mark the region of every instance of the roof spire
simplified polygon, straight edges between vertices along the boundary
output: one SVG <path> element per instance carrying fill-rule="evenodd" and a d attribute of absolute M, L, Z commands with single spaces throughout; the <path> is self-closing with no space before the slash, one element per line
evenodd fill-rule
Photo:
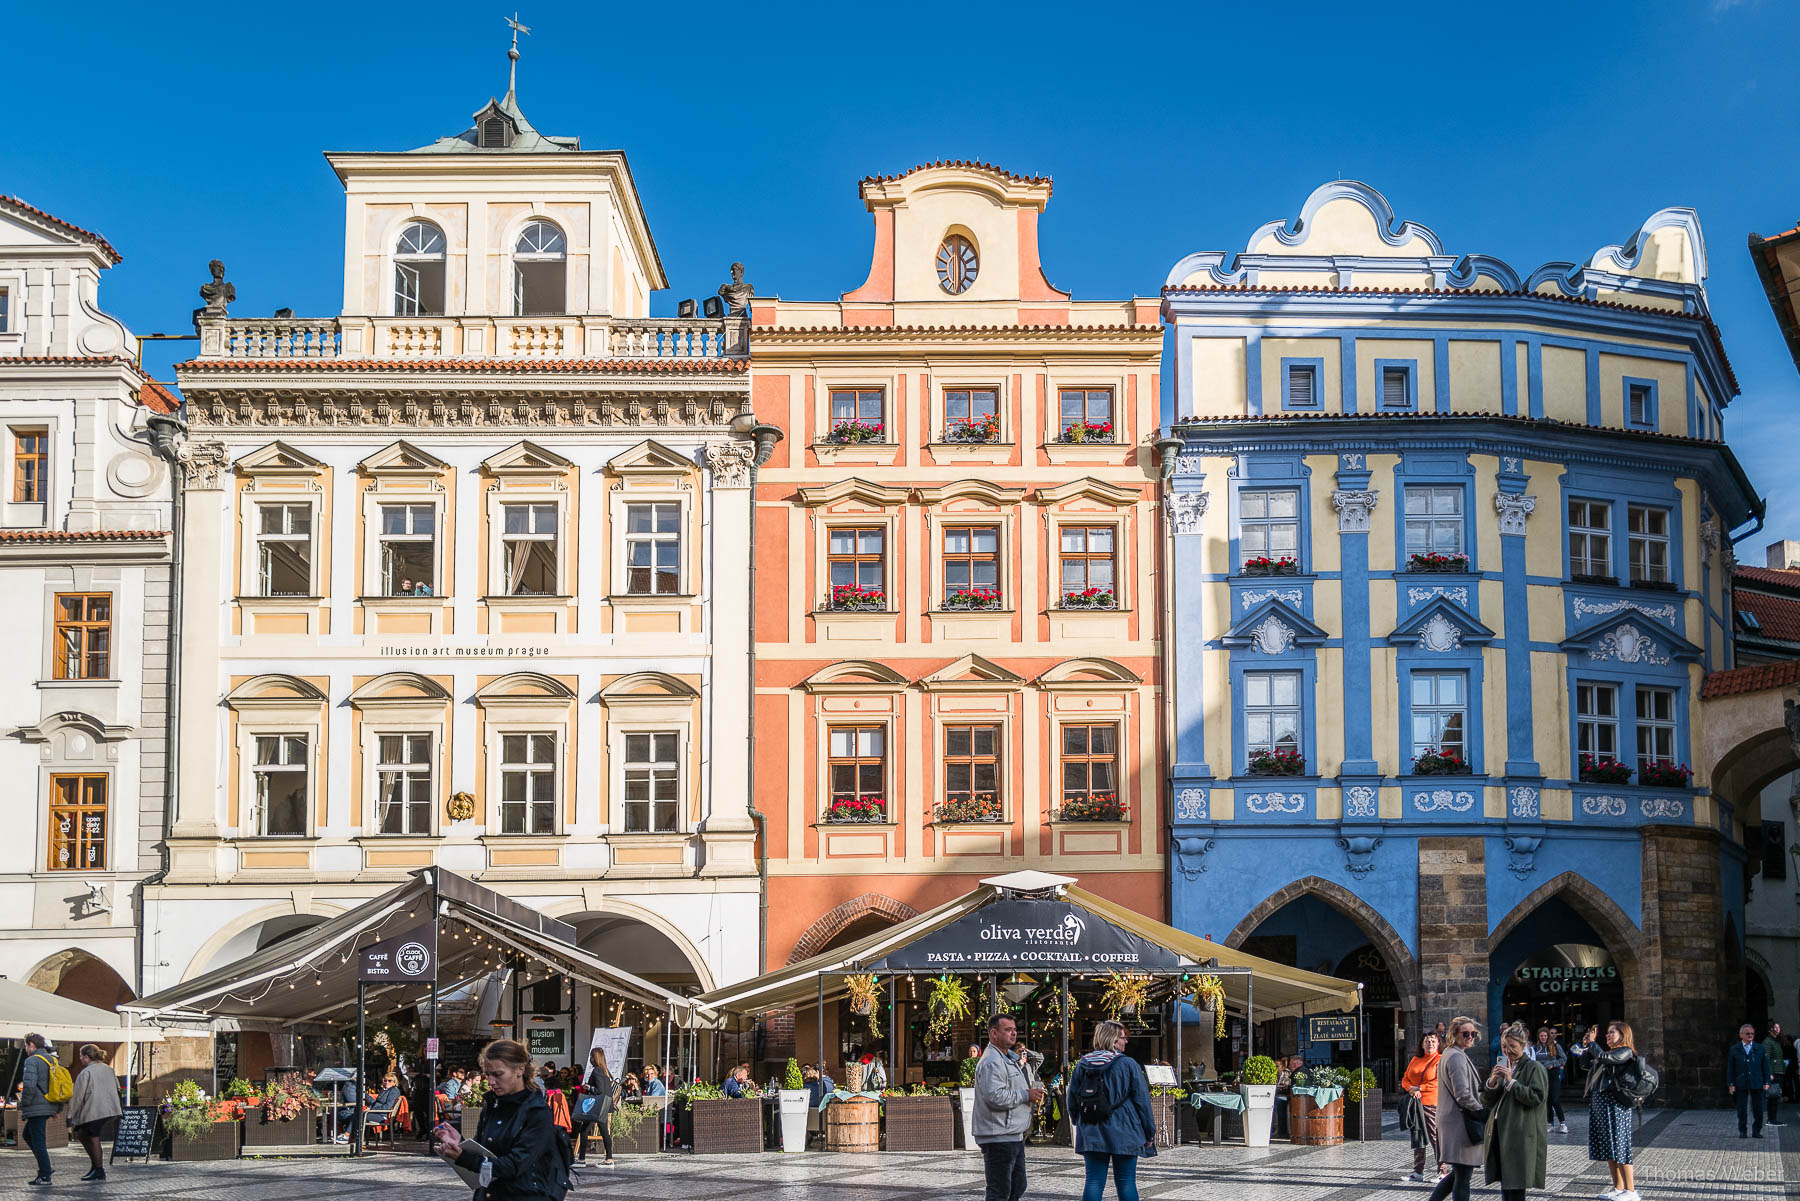
<path fill-rule="evenodd" d="M 509 64 L 509 85 L 505 100 L 509 103 L 515 103 L 517 63 L 520 57 L 518 46 L 518 37 L 520 33 L 530 34 L 530 28 L 520 23 L 519 15 L 516 10 L 511 18 L 505 18 L 506 22 L 512 30 L 512 43 L 508 52 Z"/>

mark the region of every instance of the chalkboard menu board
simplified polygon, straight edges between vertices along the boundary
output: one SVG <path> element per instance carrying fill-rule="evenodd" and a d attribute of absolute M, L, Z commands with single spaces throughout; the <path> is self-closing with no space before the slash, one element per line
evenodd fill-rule
<path fill-rule="evenodd" d="M 214 1057 L 215 1093 L 221 1093 L 230 1082 L 239 1075 L 238 1035 L 234 1033 L 215 1034 Z"/>
<path fill-rule="evenodd" d="M 157 1112 L 156 1106 L 128 1106 L 123 1108 L 114 1138 L 109 1163 L 120 1157 L 151 1159 Z"/>

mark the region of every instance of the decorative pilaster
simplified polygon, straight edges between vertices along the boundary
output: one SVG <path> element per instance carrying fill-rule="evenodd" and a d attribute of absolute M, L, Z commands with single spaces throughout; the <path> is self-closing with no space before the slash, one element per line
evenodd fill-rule
<path fill-rule="evenodd" d="M 1526 631 L 1530 628 L 1528 573 L 1525 539 L 1527 520 L 1536 507 L 1536 497 L 1524 491 L 1529 483 L 1522 456 L 1502 456 L 1496 479 L 1495 503 L 1501 540 L 1502 599 L 1506 633 L 1504 649 L 1507 725 L 1505 769 L 1510 798 L 1524 789 L 1535 801 L 1541 787 L 1541 769 L 1535 759 L 1530 644 Z"/>
<path fill-rule="evenodd" d="M 749 561 L 751 503 L 750 474 L 754 451 L 749 443 L 732 441 L 707 444 L 703 455 L 710 478 L 711 515 L 709 524 L 712 606 L 709 624 L 712 644 L 710 703 L 711 786 L 701 830 L 705 851 L 704 876 L 755 876 L 754 827 L 750 817 L 752 755 L 749 740 L 750 634 L 747 617 L 751 610 Z"/>
<path fill-rule="evenodd" d="M 216 854 L 220 835 L 221 747 L 219 648 L 221 644 L 223 606 L 217 599 L 231 594 L 220 577 L 222 562 L 219 547 L 228 545 L 226 527 L 230 457 L 225 443 L 215 440 L 191 440 L 180 444 L 176 452 L 181 465 L 183 558 L 180 585 L 187 600 L 179 632 L 181 675 L 178 739 L 179 788 L 169 840 L 171 879 L 204 881 L 217 878 Z"/>
<path fill-rule="evenodd" d="M 1332 503 L 1338 514 L 1340 533 L 1368 533 L 1370 526 L 1371 516 L 1381 494 L 1376 490 L 1340 488 L 1332 493 Z"/>
<path fill-rule="evenodd" d="M 1204 725 L 1207 691 L 1204 663 L 1204 644 L 1209 633 L 1202 628 L 1198 607 L 1189 620 L 1174 626 L 1167 642 L 1169 703 L 1174 713 L 1196 715 L 1176 723 L 1169 787 L 1177 798 L 1176 822 L 1189 824 L 1206 820 L 1207 799 L 1212 773 L 1206 758 Z M 1199 471 L 1200 455 L 1176 452 L 1174 474 L 1168 479 L 1162 505 L 1169 533 L 1168 558 L 1171 569 L 1160 601 L 1169 605 L 1177 593 L 1199 596 L 1206 570 L 1203 521 L 1211 500 L 1205 488 L 1205 474 Z M 1197 872 L 1202 850 L 1188 866 Z M 1172 869 L 1180 867 L 1179 856 L 1172 857 Z"/>
<path fill-rule="evenodd" d="M 1346 698 L 1371 696 L 1371 668 L 1368 533 L 1380 492 L 1369 487 L 1371 476 L 1362 453 L 1339 454 L 1333 505 L 1339 516 L 1340 552 L 1342 570 L 1343 694 Z M 1361 712 L 1347 711 L 1345 725 L 1345 757 L 1340 772 L 1340 784 L 1348 790 L 1351 781 L 1365 781 L 1363 788 L 1379 783 L 1380 769 L 1373 756 L 1372 719 L 1365 706 Z"/>

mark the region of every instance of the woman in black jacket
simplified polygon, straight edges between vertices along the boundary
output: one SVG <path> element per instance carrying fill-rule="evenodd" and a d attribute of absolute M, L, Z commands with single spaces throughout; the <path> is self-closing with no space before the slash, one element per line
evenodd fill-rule
<path fill-rule="evenodd" d="M 437 1127 L 439 1157 L 478 1176 L 473 1201 L 561 1201 L 568 1189 L 568 1138 L 553 1122 L 548 1104 L 532 1073 L 532 1059 L 523 1045 L 511 1040 L 497 1040 L 483 1049 L 480 1066 L 490 1088 L 479 1115 L 476 1138 L 491 1154 L 491 1158 L 463 1145 L 459 1131 L 447 1124 Z"/>
<path fill-rule="evenodd" d="M 587 1120 L 581 1121 L 576 1152 L 577 1161 L 585 1163 L 587 1147 L 597 1129 L 604 1151 L 603 1167 L 614 1165 L 610 1121 L 617 1097 L 617 1087 L 606 1060 L 604 1051 L 598 1046 L 591 1050 L 589 1070 L 583 1085 L 585 1095 L 582 1099 L 584 1103 L 591 1097 L 595 1103 L 582 1116 Z"/>

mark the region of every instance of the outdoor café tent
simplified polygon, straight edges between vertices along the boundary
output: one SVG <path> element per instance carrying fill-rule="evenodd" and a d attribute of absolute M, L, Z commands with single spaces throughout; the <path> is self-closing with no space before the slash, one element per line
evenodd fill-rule
<path fill-rule="evenodd" d="M 1030 870 L 984 880 L 975 890 L 927 912 L 850 943 L 759 977 L 716 989 L 697 998 L 705 1006 L 745 1015 L 810 1005 L 843 995 L 846 974 L 925 975 L 1007 972 L 1103 976 L 1110 972 L 1169 975 L 1218 969 L 1229 1011 L 1253 1015 L 1253 1020 L 1353 1010 L 1358 1006 L 1359 984 L 1269 961 L 1180 931 L 1075 886 L 1075 879 Z"/>
<path fill-rule="evenodd" d="M 512 965 L 529 964 L 670 1014 L 681 1025 L 705 1024 L 705 1007 L 612 965 L 577 945 L 574 928 L 452 873 L 426 868 L 390 891 L 227 965 L 120 1007 L 141 1022 L 207 1022 L 216 1030 L 283 1028 L 328 1034 L 333 1026 L 354 1025 L 357 1016 L 359 969 L 366 951 L 390 943 L 435 943 L 436 984 L 395 974 L 392 981 L 368 984 L 365 1001 L 367 1016 L 375 1017 L 420 1005 L 435 992 L 440 997 Z"/>
<path fill-rule="evenodd" d="M 150 1042 L 162 1041 L 164 1036 L 159 1030 L 142 1028 L 128 1029 L 120 1014 L 91 1006 L 10 980 L 0 978 L 0 1038 L 19 1039 L 30 1033 L 40 1034 L 55 1044 Z"/>

